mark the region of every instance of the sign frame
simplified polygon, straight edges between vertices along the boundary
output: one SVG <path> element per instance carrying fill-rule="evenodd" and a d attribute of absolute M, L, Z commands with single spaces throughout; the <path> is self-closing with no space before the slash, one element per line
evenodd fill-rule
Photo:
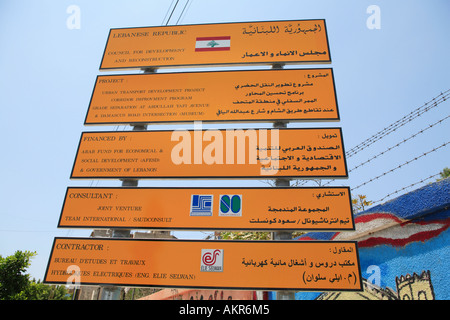
<path fill-rule="evenodd" d="M 300 230 L 313 231 L 351 231 L 355 230 L 354 218 L 353 214 L 350 187 L 345 187 L 334 186 L 330 187 L 285 187 L 281 188 L 265 187 L 163 187 L 91 187 L 68 187 L 65 196 L 58 223 L 58 228 L 99 229 L 108 229 L 112 228 L 117 229 L 150 230 L 174 230 L 178 231 L 183 230 L 193 231 L 208 230 L 233 231 L 296 231 Z M 324 193 L 333 190 L 345 190 L 348 201 L 348 227 L 332 228 L 325 228 L 317 222 L 318 227 L 277 228 L 275 225 L 281 225 L 278 221 L 273 227 L 268 227 L 258 222 L 252 228 L 232 227 L 219 227 L 210 225 L 210 227 L 176 227 L 170 226 L 164 227 L 152 225 L 142 226 L 132 222 L 128 225 L 121 226 L 117 225 L 103 223 L 99 224 L 83 225 L 69 222 L 64 224 L 65 210 L 68 200 L 69 191 L 75 191 L 81 189 L 99 193 L 109 191 L 134 190 L 132 191 L 140 190 L 143 192 L 154 190 L 163 192 L 172 190 L 189 193 L 186 197 L 190 196 L 193 192 L 212 193 L 218 194 L 223 191 L 227 194 L 232 194 L 256 191 L 264 191 L 269 192 L 273 191 L 284 192 L 284 190 L 296 190 L 300 193 L 304 190 L 311 190 L 311 192 Z M 219 208 L 218 198 L 214 196 L 214 208 L 211 216 L 199 217 L 189 215 L 189 219 L 195 221 L 194 226 L 198 219 L 207 220 L 222 220 L 224 224 L 230 220 L 226 219 L 239 219 L 239 216 L 219 217 L 221 212 L 216 212 L 215 208 Z M 167 218 L 176 219 L 176 216 L 168 217 L 164 217 L 159 214 L 159 218 Z M 130 215 L 147 216 L 144 214 L 130 213 Z M 143 202 L 133 203 L 137 206 L 142 206 Z M 290 215 L 282 218 L 285 219 L 294 219 Z M 128 215 L 125 211 L 123 219 L 127 219 Z M 332 211 L 337 211 L 344 210 L 337 208 Z M 244 209 L 249 204 L 243 203 Z M 342 213 L 340 219 L 346 218 Z M 310 215 L 313 216 L 317 215 L 317 212 Z M 297 201 L 302 203 L 304 202 L 300 199 Z M 280 215 L 275 218 L 280 220 Z M 109 197 L 115 197 L 112 193 Z M 83 212 L 88 209 L 82 209 Z M 102 212 L 97 215 L 103 215 Z M 84 218 L 80 214 L 79 217 Z M 272 226 L 272 222 L 268 225 Z M 343 199 L 342 202 L 347 202 Z M 114 204 L 110 203 L 111 207 Z M 296 217 L 301 218 L 305 219 L 304 217 Z M 106 210 L 113 210 L 111 208 Z M 292 212 L 287 214 L 293 214 Z"/>
<path fill-rule="evenodd" d="M 330 178 L 333 179 L 348 178 L 348 171 L 347 160 L 345 154 L 345 149 L 343 135 L 341 127 L 309 127 L 305 128 L 289 128 L 247 129 L 250 130 L 268 130 L 266 131 L 275 130 L 287 132 L 290 131 L 335 130 L 339 131 L 340 139 L 340 145 L 342 149 L 342 167 L 343 174 L 337 174 L 319 175 L 315 174 L 309 175 L 279 175 L 275 174 L 271 175 L 222 175 L 198 175 L 174 176 L 170 175 L 166 176 L 132 175 L 108 176 L 96 175 L 78 175 L 75 170 L 80 152 L 81 144 L 83 139 L 83 135 L 88 134 L 116 134 L 131 135 L 135 134 L 140 135 L 156 133 L 171 133 L 179 131 L 177 130 L 163 130 L 141 131 L 124 131 L 120 132 L 116 131 L 108 131 L 96 132 L 86 131 L 81 134 L 71 172 L 70 179 L 154 179 L 179 179 L 183 180 L 190 179 L 203 179 L 207 180 L 214 179 L 222 179 L 226 180 L 231 179 L 275 179 L 279 178 L 298 179 L 315 179 L 319 178 L 324 179 Z M 224 133 L 230 129 L 204 129 L 200 130 L 194 129 L 192 130 L 182 130 L 182 132 L 188 132 L 194 134 L 198 132 L 204 133 L 210 131 L 218 131 Z M 218 165 L 228 165 L 226 164 L 215 164 Z M 194 138 L 194 145 L 195 143 L 195 136 Z"/>
<path fill-rule="evenodd" d="M 192 285 L 180 284 L 176 285 L 160 283 L 149 284 L 135 283 L 120 283 L 111 280 L 111 282 L 103 281 L 96 282 L 88 281 L 84 282 L 80 281 L 77 285 L 106 285 L 130 287 L 153 287 L 176 288 L 220 289 L 242 290 L 293 291 L 310 291 L 314 292 L 333 291 L 363 291 L 362 274 L 357 241 L 318 241 L 314 240 L 308 241 L 268 240 L 253 241 L 249 240 L 203 240 L 155 239 L 139 239 L 117 238 L 92 238 L 70 237 L 55 237 L 53 242 L 46 269 L 43 282 L 51 284 L 67 284 L 67 279 L 75 280 L 73 274 L 71 275 L 64 269 L 66 281 L 51 280 L 49 277 L 50 268 L 54 255 L 57 242 L 66 240 L 73 241 L 85 241 L 98 244 L 103 242 L 102 246 L 110 242 L 160 243 L 165 244 L 164 252 L 168 251 L 168 245 L 180 244 L 184 243 L 191 244 L 201 244 L 202 249 L 210 249 L 222 247 L 224 260 L 230 259 L 230 255 L 228 246 L 238 246 L 242 251 L 242 244 L 258 246 L 276 246 L 282 244 L 285 250 L 289 247 L 298 247 L 312 245 L 316 244 L 320 246 L 329 244 L 336 246 L 349 244 L 353 246 L 355 258 L 357 273 L 351 276 L 355 278 L 353 286 L 357 286 L 360 288 L 342 288 L 319 287 L 311 288 L 305 287 L 259 286 L 255 286 L 215 285 Z M 218 270 L 207 273 L 211 274 L 220 274 L 227 271 L 225 263 L 222 267 L 222 271 Z M 190 263 L 198 265 L 198 271 L 205 271 L 200 269 L 200 260 L 191 259 Z M 274 265 L 273 273 L 282 271 L 282 263 L 278 267 Z M 76 266 L 76 262 L 61 262 L 64 264 Z M 140 259 L 134 254 L 137 252 L 133 250 L 133 259 Z M 276 263 L 277 261 L 268 262 L 266 260 L 266 265 Z M 302 282 L 306 284 L 305 278 L 305 274 L 304 273 Z M 298 273 L 298 278 L 302 278 L 302 274 Z M 111 277 L 103 276 L 104 278 L 111 279 Z M 253 270 L 260 270 L 263 268 L 256 268 Z M 240 263 L 245 265 L 244 260 Z M 102 257 L 94 256 L 97 259 Z M 307 261 L 309 265 L 312 261 Z M 122 256 L 123 260 L 127 258 Z M 255 265 L 249 267 L 252 269 Z M 84 271 L 79 268 L 78 271 Z M 109 247 L 105 248 L 110 251 Z"/>
<path fill-rule="evenodd" d="M 260 122 L 264 123 L 271 122 L 287 121 L 292 122 L 309 122 L 322 121 L 327 122 L 340 121 L 340 116 L 335 81 L 334 73 L 332 68 L 313 68 L 301 69 L 298 68 L 294 69 L 280 69 L 258 70 L 230 70 L 208 71 L 196 72 L 192 71 L 186 72 L 130 74 L 98 75 L 96 79 L 83 125 L 97 125 L 150 124 L 176 124 L 191 123 L 194 121 L 201 121 L 207 123 L 231 123 L 235 122 L 244 123 L 253 123 Z M 142 79 L 154 77 L 154 81 L 159 78 L 170 77 L 181 75 L 191 82 L 189 76 L 196 77 L 204 75 L 221 75 L 234 74 L 238 75 L 248 73 L 265 73 L 269 72 L 277 75 L 284 73 L 297 72 L 302 73 L 327 71 L 330 76 L 331 80 L 330 88 L 325 88 L 333 91 L 329 94 L 334 97 L 334 105 L 336 117 L 319 117 L 303 118 L 299 117 L 295 118 L 283 118 L 282 116 L 270 119 L 269 117 L 262 119 L 252 118 L 245 114 L 246 118 L 230 119 L 218 119 L 205 119 L 199 118 L 191 115 L 192 119 L 182 120 L 173 120 L 170 116 L 168 120 L 152 121 L 127 121 L 123 120 L 97 121 L 88 119 L 94 107 L 93 102 L 100 79 L 107 79 L 122 78 L 133 77 L 138 77 Z M 162 108 L 150 109 L 148 105 L 146 109 L 123 110 L 124 113 L 144 112 L 179 111 L 185 111 L 185 109 L 178 110 Z M 215 111 L 220 109 L 218 105 L 208 107 Z M 263 103 L 263 107 L 268 106 L 270 103 Z M 201 102 L 210 104 L 209 100 Z M 190 104 L 201 103 L 191 101 Z M 148 104 L 159 102 L 147 102 Z M 296 103 L 297 109 L 300 103 Z M 140 104 L 135 101 L 134 104 Z M 175 105 L 176 101 L 171 103 Z M 179 102 L 183 104 L 188 102 Z M 171 97 L 165 96 L 166 99 Z M 303 112 L 295 114 L 303 114 Z"/>
<path fill-rule="evenodd" d="M 101 61 L 99 67 L 100 71 L 116 70 L 137 69 L 145 70 L 146 69 L 172 68 L 195 67 L 206 67 L 239 66 L 269 65 L 280 64 L 330 64 L 332 61 L 330 50 L 328 33 L 325 19 L 305 19 L 301 20 L 280 20 L 258 21 L 229 22 L 223 23 L 192 24 L 184 25 L 158 26 L 137 27 L 117 28 L 110 28 L 103 52 Z M 206 26 L 227 25 L 269 23 L 289 23 L 310 22 L 312 21 L 319 21 L 323 22 L 324 31 L 326 40 L 326 47 L 329 59 L 296 61 L 294 60 L 290 61 L 276 60 L 272 61 L 256 62 L 228 63 L 224 62 L 200 63 L 178 63 L 163 65 L 165 64 L 144 64 L 126 67 L 121 66 L 117 67 L 103 67 L 106 53 L 111 36 L 113 30 L 125 30 L 146 29 L 165 28 L 167 29 L 175 27 L 181 28 L 182 27 L 196 27 L 201 26 L 208 27 Z"/>

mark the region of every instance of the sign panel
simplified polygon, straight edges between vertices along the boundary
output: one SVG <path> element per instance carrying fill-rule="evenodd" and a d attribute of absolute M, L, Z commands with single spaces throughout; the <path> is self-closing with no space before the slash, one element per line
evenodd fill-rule
<path fill-rule="evenodd" d="M 305 129 L 285 128 L 287 129 L 207 130 L 145 131 L 117 132 L 84 132 L 81 137 L 76 157 L 72 171 L 71 178 L 95 179 L 100 178 L 137 178 L 141 179 L 164 178 L 268 178 L 289 177 L 293 178 L 306 177 L 347 177 L 347 171 L 341 128 L 309 128 Z"/>
<path fill-rule="evenodd" d="M 99 70 L 131 68 L 151 68 L 185 66 L 241 64 L 307 63 L 331 63 L 325 20 L 315 20 L 277 21 L 216 24 L 185 25 L 154 27 L 126 28 L 111 29 L 108 38 Z"/>
<path fill-rule="evenodd" d="M 318 241 L 236 241 L 136 239 L 55 238 L 45 277 L 44 282 L 65 284 L 69 281 L 84 285 L 148 286 L 182 288 L 217 288 L 267 290 L 313 290 L 322 291 L 345 290 L 358 291 L 363 290 L 356 242 Z"/>
<path fill-rule="evenodd" d="M 84 124 L 103 124 L 160 123 L 199 121 L 217 122 L 226 121 L 268 121 L 335 120 L 339 119 L 332 69 L 286 69 L 282 70 L 234 71 L 210 72 L 146 74 L 98 76 L 96 82 Z"/>
<path fill-rule="evenodd" d="M 354 230 L 349 187 L 283 188 L 125 188 L 94 188 L 68 187 L 58 226 L 70 228 L 76 227 L 89 228 L 163 229 L 218 230 Z"/>

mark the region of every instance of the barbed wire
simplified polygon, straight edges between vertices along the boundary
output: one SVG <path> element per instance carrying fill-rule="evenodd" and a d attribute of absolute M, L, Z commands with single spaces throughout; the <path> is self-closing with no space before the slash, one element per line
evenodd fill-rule
<path fill-rule="evenodd" d="M 385 199 L 393 195 L 403 191 L 418 184 L 420 184 L 424 182 L 433 178 L 435 178 L 438 176 L 440 176 L 440 172 L 436 174 L 432 175 L 417 182 L 411 184 L 395 191 L 388 194 L 382 198 L 376 201 L 372 201 L 372 205 L 373 204 L 381 202 Z"/>
<path fill-rule="evenodd" d="M 434 123 L 423 129 L 422 129 L 409 137 L 401 141 L 395 145 L 390 147 L 374 156 L 371 158 L 361 163 L 353 168 L 349 170 L 349 173 L 361 167 L 389 151 L 390 151 L 412 139 L 423 133 L 429 129 L 439 124 L 440 124 L 449 118 L 450 118 L 450 114 L 448 116 Z"/>
<path fill-rule="evenodd" d="M 402 164 L 381 174 L 381 175 L 375 177 L 361 184 L 356 187 L 351 189 L 351 191 L 355 190 L 369 183 L 397 170 L 404 166 L 409 164 L 423 157 L 444 147 L 448 144 L 450 143 L 450 141 L 449 141 L 431 150 L 426 152 L 419 156 L 409 160 Z"/>
<path fill-rule="evenodd" d="M 399 120 L 398 120 L 389 126 L 380 131 L 376 134 L 362 142 L 350 150 L 346 152 L 346 157 L 347 159 L 352 156 L 370 146 L 370 145 L 396 130 L 402 126 L 447 100 L 450 96 L 450 89 L 448 89 L 424 104 Z M 348 173 L 370 162 L 376 158 L 398 146 L 413 138 L 434 126 L 441 123 L 449 118 L 450 116 L 448 116 L 421 130 L 415 134 L 382 152 L 351 169 Z M 326 186 L 336 180 L 335 178 L 321 185 Z M 297 183 L 297 185 L 302 185 L 307 184 L 308 180 Z M 368 181 L 370 182 L 378 178 L 375 178 Z M 429 102 L 432 105 L 428 106 Z"/>
<path fill-rule="evenodd" d="M 450 96 L 450 88 L 437 96 L 433 98 L 420 107 L 414 110 L 402 118 L 396 121 L 387 127 L 386 127 L 348 151 L 346 153 L 346 157 L 349 158 L 381 139 L 387 135 L 395 131 L 399 128 L 410 122 L 419 116 L 428 111 L 436 107 L 443 102 L 447 100 Z"/>

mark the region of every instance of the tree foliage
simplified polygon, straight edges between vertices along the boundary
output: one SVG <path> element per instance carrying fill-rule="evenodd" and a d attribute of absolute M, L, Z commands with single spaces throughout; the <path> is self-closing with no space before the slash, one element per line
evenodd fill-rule
<path fill-rule="evenodd" d="M 352 196 L 352 201 L 353 213 L 357 213 L 365 210 L 367 206 L 368 206 L 372 205 L 373 201 L 367 200 L 367 196 L 365 195 L 359 195 L 359 194 L 355 196 L 357 197 Z"/>
<path fill-rule="evenodd" d="M 242 231 L 244 232 L 221 232 L 220 234 L 220 238 L 226 240 L 271 240 L 271 232 L 248 232 Z"/>
<path fill-rule="evenodd" d="M 220 239 L 227 240 L 273 240 L 273 233 L 271 232 L 259 232 L 244 231 L 240 232 L 220 232 Z M 306 232 L 295 231 L 297 232 L 292 232 L 292 238 L 295 238 L 305 233 Z"/>
<path fill-rule="evenodd" d="M 37 254 L 35 252 L 25 251 L 26 252 L 17 251 L 12 255 L 5 258 L 0 256 L 0 299 L 16 299 L 20 298 L 22 292 L 26 289 L 30 282 L 28 274 L 25 274 L 26 269 L 30 266 L 30 259 Z"/>
<path fill-rule="evenodd" d="M 447 178 L 450 177 L 450 169 L 447 167 L 445 167 L 440 173 L 441 178 L 437 180 L 439 181 Z"/>
<path fill-rule="evenodd" d="M 68 299 L 66 289 L 61 286 L 50 286 L 30 279 L 30 275 L 25 273 L 27 268 L 31 265 L 31 260 L 36 254 L 36 252 L 24 251 L 17 251 L 12 255 L 5 257 L 0 256 L 0 300 L 59 300 Z"/>

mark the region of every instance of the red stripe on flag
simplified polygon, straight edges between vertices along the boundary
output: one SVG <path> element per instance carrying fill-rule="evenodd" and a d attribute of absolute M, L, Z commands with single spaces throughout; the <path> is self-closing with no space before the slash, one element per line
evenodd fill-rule
<path fill-rule="evenodd" d="M 196 48 L 195 50 L 196 52 L 207 51 L 225 51 L 230 50 L 230 47 L 216 47 L 212 48 L 213 47 L 209 48 Z"/>
<path fill-rule="evenodd" d="M 229 40 L 232 38 L 229 36 L 220 36 L 218 37 L 198 37 L 197 36 L 196 41 L 200 41 L 217 40 Z"/>

